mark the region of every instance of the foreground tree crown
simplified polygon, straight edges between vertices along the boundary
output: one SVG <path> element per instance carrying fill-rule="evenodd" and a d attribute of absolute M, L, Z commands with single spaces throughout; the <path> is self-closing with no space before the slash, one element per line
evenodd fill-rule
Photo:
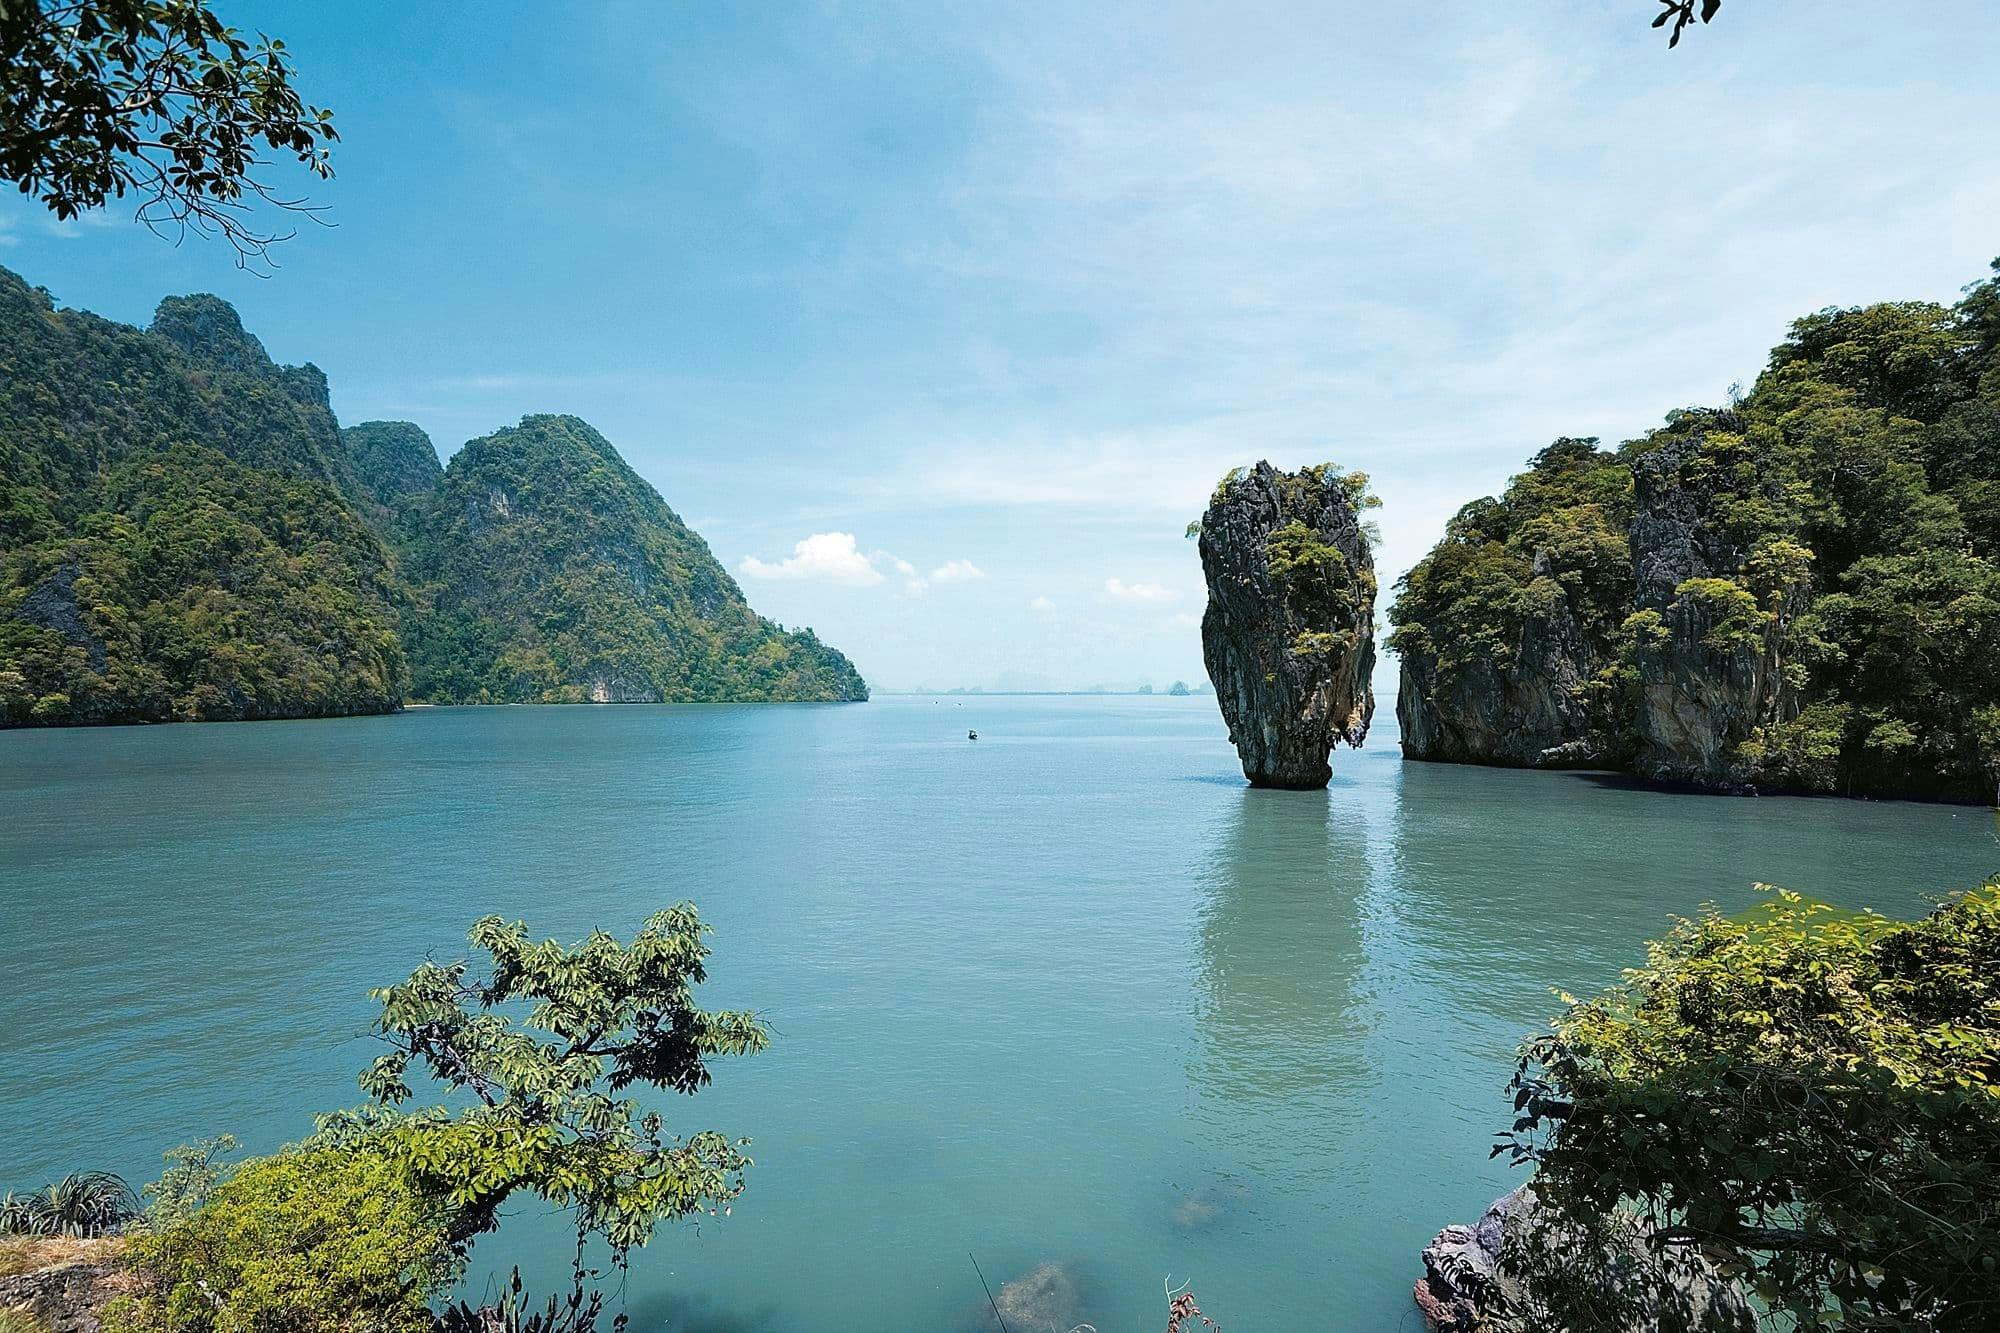
<path fill-rule="evenodd" d="M 140 198 L 137 219 L 157 232 L 218 235 L 236 249 L 239 267 L 267 262 L 271 245 L 289 236 L 258 229 L 253 204 L 312 214 L 303 199 L 282 195 L 256 173 L 267 164 L 259 145 L 294 159 L 316 178 L 331 178 L 330 147 L 338 138 L 328 111 L 304 103 L 293 83 L 294 71 L 283 42 L 261 34 L 252 39 L 218 19 L 205 0 L 0 0 L 0 176 L 46 205 L 59 220 L 130 195 Z"/>
<path fill-rule="evenodd" d="M 318 1142 L 377 1144 L 406 1166 L 424 1189 L 447 1198 L 460 1214 L 452 1230 L 462 1240 L 494 1226 L 498 1207 L 519 1190 L 575 1212 L 580 1240 L 593 1234 L 609 1242 L 616 1257 L 649 1239 L 660 1221 L 725 1210 L 744 1186 L 747 1142 L 709 1130 L 683 1138 L 667 1136 L 660 1115 L 619 1094 L 640 1084 L 690 1094 L 709 1083 L 708 1058 L 764 1049 L 769 1034 L 752 1013 L 696 1008 L 691 990 L 706 978 L 707 931 L 690 903 L 654 915 L 628 945 L 601 930 L 570 946 L 530 940 L 523 924 L 490 917 L 475 923 L 469 938 L 491 961 L 481 976 L 463 962 L 423 964 L 405 982 L 371 992 L 383 1007 L 375 1028 L 390 1047 L 359 1079 L 375 1106 L 323 1118 Z M 413 1069 L 425 1074 L 467 1107 L 405 1111 Z"/>
<path fill-rule="evenodd" d="M 1597 999 L 1573 1003 L 1548 1034 L 1526 1045 L 1515 1085 L 1518 1120 L 1494 1151 L 1536 1164 L 1535 1192 L 1587 1238 L 1617 1209 L 1636 1210 L 1653 1243 L 1671 1254 L 1703 1254 L 1749 1284 L 1766 1306 L 1798 1329 L 1992 1329 L 2000 1318 L 2000 879 L 1947 901 L 1915 924 L 1841 912 L 1781 890 L 1749 915 L 1682 921 L 1620 985 Z M 1591 1240 L 1558 1243 L 1515 1256 L 1552 1304 L 1549 1327 L 1595 1327 L 1578 1314 L 1608 1286 L 1589 1278 Z"/>

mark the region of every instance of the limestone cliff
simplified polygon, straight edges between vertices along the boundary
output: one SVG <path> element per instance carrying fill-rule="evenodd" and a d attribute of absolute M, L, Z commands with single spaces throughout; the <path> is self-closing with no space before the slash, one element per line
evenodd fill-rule
<path fill-rule="evenodd" d="M 1727 790 L 1750 789 L 1761 775 L 1746 746 L 1761 730 L 1791 722 L 1799 713 L 1798 691 L 1786 684 L 1784 649 L 1797 612 L 1811 597 L 1802 566 L 1760 598 L 1746 586 L 1757 544 L 1730 516 L 1752 499 L 1775 509 L 1786 499 L 1768 472 L 1762 485 L 1721 478 L 1706 462 L 1714 447 L 1710 432 L 1740 432 L 1742 423 L 1728 412 L 1695 417 L 1655 448 L 1634 458 L 1635 510 L 1630 536 L 1638 612 L 1630 651 L 1637 678 L 1634 719 L 1637 742 L 1634 770 L 1648 778 Z"/>
<path fill-rule="evenodd" d="M 1311 790 L 1324 787 L 1331 777 L 1329 756 L 1336 739 L 1361 746 L 1372 718 L 1373 612 L 1376 587 L 1372 554 L 1357 511 L 1370 502 L 1362 474 L 1340 474 L 1327 465 L 1284 474 L 1264 463 L 1230 475 L 1216 491 L 1200 524 L 1200 551 L 1210 600 L 1202 624 L 1205 663 L 1247 779 L 1254 785 Z"/>
<path fill-rule="evenodd" d="M 1437 652 L 1416 646 L 1402 653 L 1396 706 L 1402 747 L 1407 757 L 1445 762 L 1555 768 L 1607 766 L 1615 761 L 1617 743 L 1593 724 L 1590 688 L 1607 661 L 1587 640 L 1582 625 L 1560 589 L 1550 584 L 1543 599 L 1520 617 L 1506 652 L 1482 653 L 1447 671 Z"/>
<path fill-rule="evenodd" d="M 1630 610 L 1631 580 L 1625 533 L 1632 491 L 1629 471 L 1591 439 L 1560 439 L 1541 452 L 1501 499 L 1474 501 L 1452 519 L 1445 540 L 1401 580 L 1390 643 L 1401 661 L 1397 707 L 1404 755 L 1412 759 L 1527 767 L 1610 767 L 1622 762 L 1624 747 L 1612 708 L 1617 630 Z"/>

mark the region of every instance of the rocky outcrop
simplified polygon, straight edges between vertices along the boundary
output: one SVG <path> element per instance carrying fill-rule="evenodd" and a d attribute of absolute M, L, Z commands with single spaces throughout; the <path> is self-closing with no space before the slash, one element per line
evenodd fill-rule
<path fill-rule="evenodd" d="M 1811 595 L 1802 571 L 1775 599 L 1788 613 L 1767 621 L 1741 580 L 1751 557 L 1722 511 L 1745 503 L 1739 482 L 1726 484 L 1698 462 L 1707 429 L 1741 429 L 1728 413 L 1714 413 L 1709 421 L 1670 438 L 1633 462 L 1636 508 L 1629 535 L 1640 619 L 1632 650 L 1638 677 L 1635 771 L 1648 778 L 1725 790 L 1748 790 L 1758 776 L 1738 750 L 1761 727 L 1790 720 L 1799 711 L 1796 690 L 1786 687 L 1781 650 L 1791 619 Z M 1760 497 L 1774 506 L 1784 499 L 1776 493 Z"/>
<path fill-rule="evenodd" d="M 1607 663 L 1602 654 L 1589 642 L 1562 588 L 1552 580 L 1538 579 L 1539 602 L 1522 617 L 1511 651 L 1484 655 L 1452 673 L 1442 672 L 1436 653 L 1413 647 L 1402 652 L 1396 707 L 1403 753 L 1408 759 L 1518 767 L 1581 768 L 1608 767 L 1618 762 L 1618 742 L 1598 724 L 1587 701 L 1586 687 Z"/>
<path fill-rule="evenodd" d="M 1533 1190 L 1525 1185 L 1495 1201 L 1475 1225 L 1447 1225 L 1422 1252 L 1425 1274 L 1416 1282 L 1412 1296 L 1432 1333 L 1532 1333 L 1549 1326 L 1540 1316 L 1542 1305 L 1532 1285 L 1515 1273 L 1507 1259 L 1522 1247 L 1551 1242 L 1563 1251 L 1577 1250 L 1570 1273 L 1594 1268 L 1573 1238 L 1556 1233 L 1550 1215 L 1537 1207 Z M 1616 1238 L 1589 1276 L 1601 1287 L 1601 1300 L 1591 1302 L 1600 1311 L 1616 1311 L 1590 1326 L 1602 1333 L 1654 1333 L 1665 1328 L 1699 1333 L 1753 1333 L 1757 1321 L 1742 1292 L 1696 1256 L 1666 1264 L 1647 1243 L 1637 1221 L 1619 1221 Z"/>
<path fill-rule="evenodd" d="M 110 1301 L 133 1287 L 132 1275 L 123 1263 L 123 1242 L 117 1239 L 85 1240 L 49 1238 L 21 1242 L 21 1252 L 10 1257 L 26 1267 L 0 1278 L 0 1312 L 21 1312 L 49 1333 L 99 1333 L 103 1311 Z"/>
<path fill-rule="evenodd" d="M 430 437 L 414 423 L 394 421 L 373 421 L 343 428 L 341 436 L 362 487 L 376 504 L 391 510 L 401 501 L 427 496 L 440 484 L 444 470 Z"/>
<path fill-rule="evenodd" d="M 1358 496 L 1330 466 L 1283 474 L 1261 461 L 1255 468 L 1233 474 L 1217 489 L 1200 524 L 1200 550 L 1209 597 L 1202 625 L 1205 663 L 1246 777 L 1255 786 L 1317 790 L 1331 779 L 1329 756 L 1336 740 L 1360 747 L 1371 722 L 1375 581 L 1372 554 L 1355 508 Z"/>

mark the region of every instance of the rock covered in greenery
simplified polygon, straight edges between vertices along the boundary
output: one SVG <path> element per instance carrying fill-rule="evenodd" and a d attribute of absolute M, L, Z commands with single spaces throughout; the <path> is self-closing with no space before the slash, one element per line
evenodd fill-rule
<path fill-rule="evenodd" d="M 1623 749 L 1610 699 L 1618 630 L 1630 608 L 1630 576 L 1625 531 L 1633 507 L 1631 475 L 1587 440 L 1562 439 L 1543 451 L 1501 499 L 1476 500 L 1451 520 L 1445 540 L 1407 577 L 1392 618 L 1403 674 L 1396 707 L 1406 755 L 1457 762 L 1545 767 L 1615 764 Z"/>
<path fill-rule="evenodd" d="M 387 511 L 393 511 L 406 501 L 429 497 L 437 488 L 443 476 L 443 467 L 430 437 L 414 423 L 393 421 L 371 421 L 344 428 L 341 433 L 343 444 L 355 470 L 356 480 L 370 499 Z"/>
<path fill-rule="evenodd" d="M 530 416 L 517 426 L 469 443 L 452 459 L 408 546 L 405 561 L 420 603 L 409 624 L 416 697 L 441 702 L 788 700 L 865 700 L 868 689 L 847 659 L 808 631 L 791 632 L 758 616 L 708 547 L 594 429 L 573 416 Z"/>
<path fill-rule="evenodd" d="M 863 699 L 867 689 L 846 659 L 807 632 L 788 632 L 757 617 L 706 548 L 595 432 L 573 419 L 539 418 L 475 444 L 448 478 L 425 434 L 410 423 L 373 422 L 341 431 L 318 368 L 277 366 L 228 304 L 213 296 L 168 297 L 146 332 L 55 305 L 47 294 L 0 269 L 0 726 L 328 716 L 395 711 L 408 696 L 442 701 Z M 498 513 L 494 496 L 522 498 L 519 514 Z M 421 669 L 412 676 L 405 645 L 414 645 Z"/>
<path fill-rule="evenodd" d="M 1374 504 L 1364 473 L 1340 473 L 1329 464 L 1284 474 L 1264 462 L 1225 477 L 1199 524 L 1199 545 L 1209 596 L 1202 627 L 1205 662 L 1246 776 L 1253 785 L 1305 789 L 1323 788 L 1331 777 L 1329 756 L 1335 740 L 1362 745 L 1372 716 L 1373 608 L 1376 589 L 1372 553 L 1359 513 Z"/>
<path fill-rule="evenodd" d="M 1729 409 L 1676 411 L 1661 428 L 1610 451 L 1567 439 L 1544 451 L 1501 497 L 1469 504 L 1400 586 L 1391 645 L 1403 659 L 1399 705 L 1407 757 L 1490 763 L 1605 766 L 1725 790 L 1761 788 L 1993 799 L 2000 770 L 2000 278 L 1974 286 L 1955 308 L 1909 302 L 1823 312 L 1798 321 L 1750 393 Z"/>
<path fill-rule="evenodd" d="M 1606 994 L 1577 1002 L 1523 1049 L 1512 1088 L 1513 1127 L 1500 1137 L 1518 1165 L 1532 1164 L 1538 1204 L 1557 1220 L 1501 1258 L 1534 1292 L 1548 1328 L 1617 1327 L 1601 1316 L 1608 1295 L 1644 1300 L 1644 1284 L 1606 1287 L 1601 1239 L 1607 1218 L 1643 1216 L 1650 1243 L 1669 1256 L 1706 1257 L 1756 1291 L 1776 1327 L 1987 1330 L 2000 1303 L 2000 1095 L 2000 881 L 1952 896 L 1915 923 L 1843 910 L 1777 889 L 1753 911 L 1682 921 Z"/>

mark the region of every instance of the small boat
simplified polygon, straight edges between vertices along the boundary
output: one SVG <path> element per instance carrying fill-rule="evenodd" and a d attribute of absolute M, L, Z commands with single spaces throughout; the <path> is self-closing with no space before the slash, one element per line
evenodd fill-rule
<path fill-rule="evenodd" d="M 972 741 L 977 741 L 978 737 L 978 734 L 976 730 L 968 730 L 968 739 Z"/>

